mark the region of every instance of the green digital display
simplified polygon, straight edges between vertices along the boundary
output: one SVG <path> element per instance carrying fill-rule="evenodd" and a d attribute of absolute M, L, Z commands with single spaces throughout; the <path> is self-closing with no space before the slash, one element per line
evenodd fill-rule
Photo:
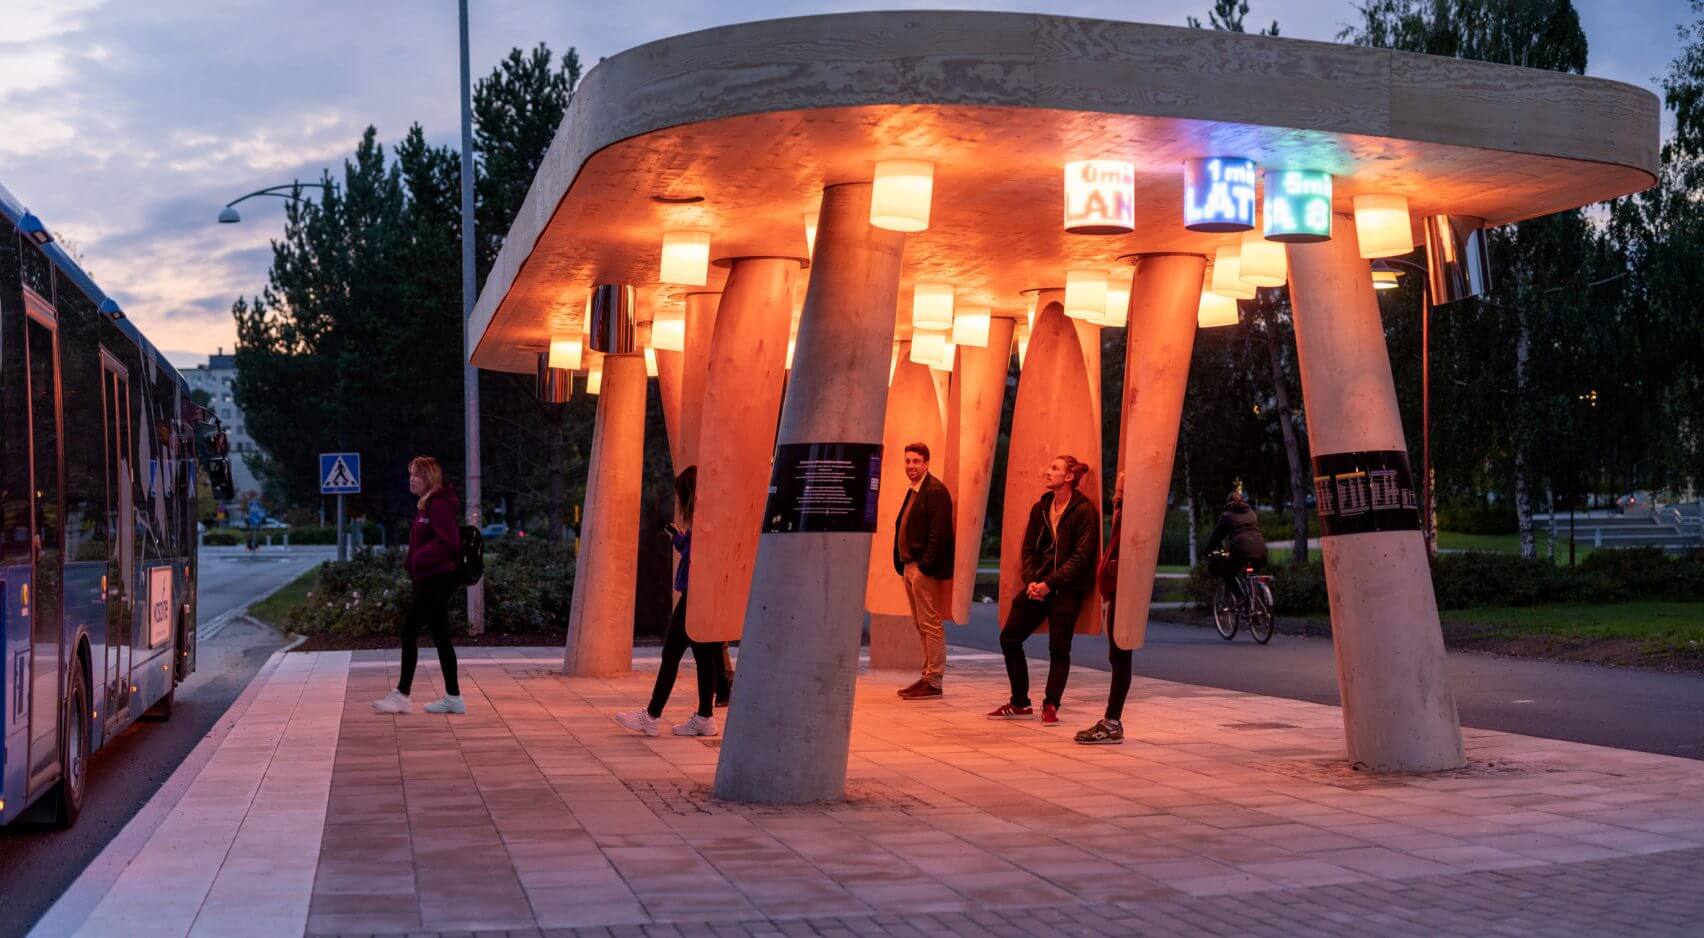
<path fill-rule="evenodd" d="M 1327 172 L 1311 170 L 1267 170 L 1266 177 L 1264 235 L 1267 240 L 1291 243 L 1308 243 L 1330 240 L 1332 232 L 1332 176 Z"/>

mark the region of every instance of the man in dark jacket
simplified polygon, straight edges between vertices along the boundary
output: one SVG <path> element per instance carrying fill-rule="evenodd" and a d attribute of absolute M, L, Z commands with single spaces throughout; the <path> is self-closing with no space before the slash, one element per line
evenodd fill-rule
<path fill-rule="evenodd" d="M 1223 545 L 1229 556 L 1219 574 L 1239 597 L 1242 591 L 1240 573 L 1245 567 L 1252 566 L 1257 570 L 1265 566 L 1267 558 L 1266 544 L 1260 530 L 1257 512 L 1246 502 L 1242 492 L 1232 492 L 1228 497 L 1222 514 L 1208 541 L 1207 549 L 1210 555 Z"/>
<path fill-rule="evenodd" d="M 923 646 L 923 663 L 921 679 L 898 692 L 901 699 L 914 700 L 941 697 L 946 654 L 941 612 L 948 599 L 946 587 L 954 568 L 954 528 L 952 498 L 948 488 L 928 471 L 930 452 L 926 445 L 918 441 L 904 447 L 904 469 L 910 485 L 896 521 L 893 557 L 895 569 L 904 579 L 908 601 Z"/>
<path fill-rule="evenodd" d="M 1026 719 L 1033 716 L 1029 694 L 1029 679 L 1023 642 L 1045 622 L 1049 629 L 1049 671 L 1043 704 L 1042 723 L 1049 727 L 1059 725 L 1058 711 L 1069 673 L 1071 644 L 1078 612 L 1084 599 L 1093 592 L 1100 531 L 1099 515 L 1090 500 L 1077 490 L 1088 470 L 1087 465 L 1068 455 L 1054 459 L 1043 476 L 1048 490 L 1030 511 L 1022 547 L 1024 591 L 1015 598 L 999 638 L 1011 687 L 1011 700 L 988 714 L 989 719 Z"/>

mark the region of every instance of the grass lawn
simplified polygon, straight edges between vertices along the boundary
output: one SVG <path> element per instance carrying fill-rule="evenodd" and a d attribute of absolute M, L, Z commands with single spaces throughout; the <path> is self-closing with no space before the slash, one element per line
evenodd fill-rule
<path fill-rule="evenodd" d="M 249 615 L 276 628 L 283 628 L 285 615 L 288 611 L 306 600 L 308 593 L 318 584 L 319 568 L 315 566 L 264 599 L 251 605 L 248 610 Z"/>
<path fill-rule="evenodd" d="M 1476 626 L 1486 630 L 1488 637 L 1513 638 L 1542 634 L 1593 640 L 1633 640 L 1662 647 L 1697 647 L 1704 644 L 1704 602 L 1632 602 L 1600 605 L 1542 605 L 1523 607 L 1480 607 L 1444 611 L 1441 617 L 1449 623 Z"/>

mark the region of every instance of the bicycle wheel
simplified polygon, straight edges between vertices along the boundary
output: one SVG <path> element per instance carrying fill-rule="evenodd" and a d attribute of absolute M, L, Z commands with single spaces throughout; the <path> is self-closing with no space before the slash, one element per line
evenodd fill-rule
<path fill-rule="evenodd" d="M 1254 580 L 1251 595 L 1249 615 L 1249 632 L 1259 644 L 1266 644 L 1272 639 L 1274 626 L 1274 602 L 1270 589 L 1266 583 Z"/>
<path fill-rule="evenodd" d="M 1238 627 L 1238 617 L 1237 604 L 1225 582 L 1221 581 L 1214 588 L 1212 604 L 1215 626 L 1222 638 L 1228 641 L 1234 638 Z"/>

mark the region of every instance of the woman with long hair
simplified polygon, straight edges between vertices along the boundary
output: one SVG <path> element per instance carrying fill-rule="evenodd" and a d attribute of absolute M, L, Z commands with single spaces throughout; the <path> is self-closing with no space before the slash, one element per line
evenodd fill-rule
<path fill-rule="evenodd" d="M 463 714 L 467 711 L 459 690 L 455 652 L 450 639 L 448 618 L 449 604 L 460 582 L 457 571 L 461 550 L 459 523 L 460 503 L 436 459 L 421 455 L 408 463 L 410 491 L 419 499 L 404 564 L 412 583 L 412 597 L 403 622 L 401 674 L 398 687 L 372 705 L 380 713 L 405 713 L 411 710 L 410 692 L 417 663 L 417 639 L 422 628 L 429 633 L 436 647 L 443 676 L 445 697 L 424 706 L 425 712 L 439 714 Z"/>
<path fill-rule="evenodd" d="M 659 736 L 661 716 L 675 684 L 681 659 L 689 646 L 692 650 L 696 669 L 697 709 L 686 721 L 673 727 L 673 734 L 685 736 L 715 736 L 720 731 L 713 712 L 719 674 L 723 659 L 723 642 L 693 642 L 686 632 L 686 615 L 689 580 L 692 524 L 696 497 L 696 466 L 688 466 L 675 480 L 675 490 L 680 527 L 666 526 L 665 530 L 671 537 L 673 546 L 680 556 L 672 588 L 679 594 L 663 644 L 661 660 L 651 699 L 647 707 L 617 714 L 615 720 L 624 727 L 647 736 Z"/>

